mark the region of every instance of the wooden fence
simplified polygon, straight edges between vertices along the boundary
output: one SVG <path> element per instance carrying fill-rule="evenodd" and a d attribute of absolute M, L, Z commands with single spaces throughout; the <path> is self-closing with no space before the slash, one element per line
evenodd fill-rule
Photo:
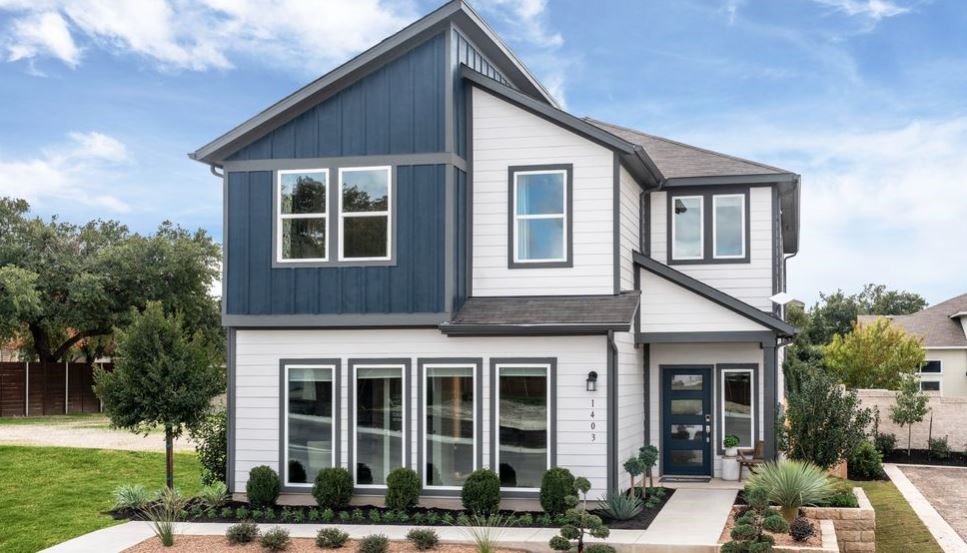
<path fill-rule="evenodd" d="M 93 366 L 85 363 L 0 362 L 0 417 L 23 416 L 33 416 L 100 412 L 101 405 L 93 390 Z M 106 362 L 103 367 L 110 369 L 112 365 Z"/>

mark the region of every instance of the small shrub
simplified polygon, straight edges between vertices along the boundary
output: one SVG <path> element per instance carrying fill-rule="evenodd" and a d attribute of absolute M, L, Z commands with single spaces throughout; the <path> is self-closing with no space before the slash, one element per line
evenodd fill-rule
<path fill-rule="evenodd" d="M 325 508 L 339 509 L 348 506 L 352 496 L 353 488 L 353 480 L 349 470 L 339 467 L 321 469 L 316 477 L 312 492 L 319 506 Z"/>
<path fill-rule="evenodd" d="M 928 444 L 929 456 L 934 459 L 941 460 L 947 460 L 951 455 L 951 451 L 948 442 L 947 436 L 940 438 L 932 438 L 928 440 Z"/>
<path fill-rule="evenodd" d="M 592 543 L 594 544 L 589 544 L 584 547 L 584 553 L 616 553 L 616 550 L 612 547 L 608 545 L 600 543 Z"/>
<path fill-rule="evenodd" d="M 259 541 L 260 545 L 265 549 L 269 551 L 284 551 L 289 547 L 290 541 L 289 531 L 279 527 L 274 527 L 263 534 Z"/>
<path fill-rule="evenodd" d="M 387 487 L 385 502 L 386 507 L 393 510 L 406 511 L 416 506 L 422 491 L 422 485 L 419 477 L 416 472 L 411 469 L 401 467 L 393 470 L 387 475 L 386 483 Z"/>
<path fill-rule="evenodd" d="M 251 542 L 258 538 L 259 533 L 257 525 L 251 522 L 243 522 L 229 526 L 226 532 L 226 538 L 230 545 L 246 544 Z"/>
<path fill-rule="evenodd" d="M 831 495 L 825 500 L 816 505 L 823 507 L 846 508 L 858 508 L 859 505 L 858 500 L 853 492 L 850 482 L 843 480 L 834 480 Z"/>
<path fill-rule="evenodd" d="M 603 499 L 599 502 L 599 509 L 608 519 L 621 521 L 629 520 L 640 514 L 644 507 L 642 499 L 635 495 L 626 494 L 616 490 L 610 496 Z"/>
<path fill-rule="evenodd" d="M 254 507 L 271 507 L 275 505 L 280 493 L 280 481 L 278 475 L 275 470 L 265 465 L 261 465 L 251 469 L 246 487 L 247 498 L 250 504 Z"/>
<path fill-rule="evenodd" d="M 871 442 L 865 441 L 853 452 L 848 461 L 848 468 L 849 478 L 855 480 L 870 480 L 881 479 L 885 477 L 882 465 L 882 455 Z"/>
<path fill-rule="evenodd" d="M 432 549 L 439 543 L 439 538 L 437 532 L 431 529 L 411 529 L 405 538 L 413 544 L 415 548 L 422 551 Z"/>
<path fill-rule="evenodd" d="M 726 435 L 723 439 L 723 448 L 729 448 L 738 447 L 740 443 L 740 439 L 737 436 L 729 434 L 731 435 Z"/>
<path fill-rule="evenodd" d="M 454 518 L 451 513 L 444 513 L 440 520 L 442 524 L 446 525 L 450 525 L 454 524 Z"/>
<path fill-rule="evenodd" d="M 789 531 L 789 525 L 780 514 L 769 506 L 769 496 L 763 488 L 756 487 L 746 490 L 745 497 L 749 506 L 742 514 L 735 519 L 735 524 L 730 533 L 731 540 L 721 546 L 720 553 L 764 553 L 773 551 L 774 538 L 764 531 L 776 533 L 784 533 Z"/>
<path fill-rule="evenodd" d="M 361 509 L 357 508 L 351 512 L 351 520 L 357 523 L 365 521 L 365 517 L 364 513 Z"/>
<path fill-rule="evenodd" d="M 345 511 L 339 511 L 338 518 L 341 522 L 349 522 L 351 517 L 350 518 L 350 513 L 351 512 L 343 510 Z"/>
<path fill-rule="evenodd" d="M 466 513 L 462 513 L 457 516 L 456 521 L 457 526 L 470 526 L 470 517 Z"/>
<path fill-rule="evenodd" d="M 897 442 L 897 437 L 891 433 L 879 433 L 875 436 L 875 440 L 874 444 L 877 450 L 881 453 L 883 457 L 888 457 L 893 453 L 896 448 Z"/>
<path fill-rule="evenodd" d="M 384 535 L 379 534 L 368 536 L 359 541 L 357 551 L 360 553 L 387 553 L 389 546 L 389 539 Z"/>
<path fill-rule="evenodd" d="M 497 543 L 503 532 L 505 525 L 505 518 L 499 515 L 494 514 L 486 517 L 475 515 L 472 518 L 470 526 L 460 527 L 470 538 L 473 542 L 476 548 L 477 553 L 492 553 L 496 551 Z"/>
<path fill-rule="evenodd" d="M 349 538 L 349 534 L 337 528 L 330 527 L 321 529 L 317 534 L 315 542 L 319 548 L 334 549 L 342 547 Z"/>
<path fill-rule="evenodd" d="M 202 422 L 196 428 L 188 429 L 191 440 L 194 444 L 202 470 L 202 484 L 210 485 L 216 482 L 224 483 L 226 479 L 227 457 L 227 411 L 223 408 L 208 414 Z"/>
<path fill-rule="evenodd" d="M 386 511 L 383 515 L 383 520 L 385 523 L 392 524 L 399 522 L 399 517 L 395 511 Z"/>
<path fill-rule="evenodd" d="M 113 510 L 138 510 L 142 509 L 148 504 L 151 499 L 151 494 L 143 485 L 137 484 L 131 485 L 127 484 L 123 484 L 116 487 L 114 491 L 114 495 L 115 501 Z"/>
<path fill-rule="evenodd" d="M 246 506 L 241 506 L 236 510 L 235 515 L 238 520 L 246 520 L 251 514 L 250 510 Z"/>
<path fill-rule="evenodd" d="M 569 496 L 576 496 L 575 479 L 571 472 L 565 468 L 556 467 L 546 470 L 542 478 L 539 496 L 540 503 L 545 512 L 554 515 L 563 514 L 568 508 L 568 503 L 566 499 Z"/>
<path fill-rule="evenodd" d="M 807 519 L 803 517 L 796 517 L 790 525 L 790 529 L 789 533 L 795 542 L 802 542 L 807 540 L 815 534 L 815 529 L 813 524 Z"/>
<path fill-rule="evenodd" d="M 171 505 L 163 503 L 158 504 L 143 511 L 144 516 L 148 519 L 150 527 L 155 535 L 166 548 L 174 545 L 175 530 L 174 526 L 179 516 L 180 510 L 171 508 Z"/>
<path fill-rule="evenodd" d="M 534 525 L 534 520 L 533 515 L 529 513 L 526 513 L 519 516 L 517 522 L 517 526 L 524 527 L 530 527 Z"/>
<path fill-rule="evenodd" d="M 330 508 L 325 508 L 320 514 L 320 520 L 324 523 L 331 523 L 335 518 L 335 512 Z"/>
<path fill-rule="evenodd" d="M 375 508 L 369 510 L 368 517 L 370 521 L 374 524 L 380 524 L 383 519 L 381 515 L 379 510 Z"/>
<path fill-rule="evenodd" d="M 494 471 L 487 469 L 478 469 L 469 475 L 462 486 L 461 495 L 463 507 L 472 513 L 479 515 L 488 515 L 497 511 L 500 503 L 500 478 Z"/>
<path fill-rule="evenodd" d="M 436 525 L 440 522 L 440 517 L 438 513 L 434 511 L 432 511 L 427 514 L 426 519 L 427 524 L 432 525 Z"/>
<path fill-rule="evenodd" d="M 423 525 L 426 521 L 426 514 L 422 512 L 417 512 L 412 516 L 411 522 L 415 525 Z"/>
<path fill-rule="evenodd" d="M 291 519 L 293 523 L 298 524 L 305 522 L 305 514 L 303 510 L 297 509 L 292 513 Z"/>
<path fill-rule="evenodd" d="M 571 495 L 566 497 L 567 510 L 558 535 L 549 540 L 548 545 L 552 550 L 569 552 L 575 550 L 580 553 L 585 550 L 585 538 L 590 537 L 602 539 L 609 537 L 610 531 L 599 517 L 577 507 L 577 496 Z"/>
<path fill-rule="evenodd" d="M 321 520 L 321 512 L 316 508 L 312 508 L 308 511 L 307 518 L 310 522 L 317 522 Z"/>
<path fill-rule="evenodd" d="M 214 481 L 213 483 L 203 486 L 197 496 L 202 503 L 209 507 L 220 507 L 224 504 L 227 494 L 227 487 L 222 481 Z"/>
<path fill-rule="evenodd" d="M 232 519 L 235 512 L 232 507 L 225 507 L 221 510 L 220 514 L 221 518 L 226 519 Z"/>

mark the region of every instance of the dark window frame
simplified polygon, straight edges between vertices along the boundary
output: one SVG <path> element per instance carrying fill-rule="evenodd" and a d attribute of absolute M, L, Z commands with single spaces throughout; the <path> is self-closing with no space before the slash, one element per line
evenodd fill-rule
<path fill-rule="evenodd" d="M 507 234 L 508 238 L 507 247 L 508 268 L 513 269 L 542 268 L 573 268 L 573 164 L 545 164 L 543 165 L 508 166 L 508 196 L 507 211 L 508 215 Z M 515 221 L 516 217 L 515 178 L 515 174 L 521 172 L 538 172 L 541 171 L 565 171 L 565 216 L 566 220 L 564 242 L 566 253 L 564 261 L 515 261 L 516 228 Z"/>
<path fill-rule="evenodd" d="M 720 187 L 682 187 L 668 190 L 666 204 L 667 265 L 748 264 L 751 258 L 750 191 L 751 186 L 722 186 Z M 744 195 L 744 256 L 738 257 L 716 258 L 714 254 L 714 230 L 713 225 L 714 213 L 714 196 Z M 703 253 L 701 258 L 689 259 L 675 259 L 673 247 L 674 243 L 673 228 L 674 202 L 677 197 L 702 197 L 703 211 L 702 215 L 703 227 Z"/>

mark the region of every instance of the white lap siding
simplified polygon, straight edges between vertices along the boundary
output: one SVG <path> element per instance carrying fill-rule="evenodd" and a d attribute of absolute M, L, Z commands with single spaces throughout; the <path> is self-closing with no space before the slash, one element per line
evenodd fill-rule
<path fill-rule="evenodd" d="M 645 417 L 644 407 L 645 403 L 644 392 L 644 368 L 643 347 L 635 348 L 633 332 L 615 333 L 615 342 L 618 348 L 618 417 L 618 452 L 617 459 L 619 480 L 616 484 L 623 489 L 629 484 L 621 467 L 625 459 L 637 454 L 640 447 L 644 445 Z"/>
<path fill-rule="evenodd" d="M 620 199 L 620 224 L 619 228 L 620 244 L 620 284 L 621 290 L 634 290 L 634 275 L 635 267 L 633 257 L 633 252 L 642 252 L 640 236 L 640 198 L 641 188 L 625 168 L 620 166 L 620 179 L 619 183 Z"/>
<path fill-rule="evenodd" d="M 340 429 L 340 465 L 348 464 L 349 427 L 348 394 L 348 360 L 363 358 L 407 358 L 411 360 L 414 381 L 418 359 L 464 357 L 483 358 L 483 414 L 482 437 L 484 466 L 490 467 L 491 413 L 490 358 L 557 358 L 556 388 L 557 402 L 557 464 L 591 480 L 595 497 L 605 493 L 607 485 L 607 344 L 604 336 L 582 337 L 516 337 L 448 338 L 435 329 L 392 330 L 238 330 L 236 337 L 235 463 L 234 490 L 243 492 L 251 467 L 264 464 L 278 470 L 280 439 L 279 359 L 341 359 L 340 411 L 337 423 Z M 409 466 L 416 469 L 419 438 L 416 433 L 417 401 L 417 383 L 411 381 L 407 397 L 411 440 L 407 452 Z M 599 373 L 597 392 L 586 392 L 586 377 L 591 369 Z M 591 399 L 595 399 L 594 418 L 591 414 Z M 596 431 L 589 428 L 592 421 L 596 422 Z"/>

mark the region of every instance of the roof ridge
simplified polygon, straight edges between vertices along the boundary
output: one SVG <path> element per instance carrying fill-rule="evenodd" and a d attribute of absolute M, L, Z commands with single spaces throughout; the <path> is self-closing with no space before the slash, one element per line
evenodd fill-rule
<path fill-rule="evenodd" d="M 760 167 L 781 173 L 790 173 L 790 171 L 771 165 L 740 157 L 708 149 L 648 133 L 628 127 L 607 122 L 587 116 L 582 119 L 592 124 L 607 126 L 633 133 L 656 140 L 659 140 L 671 144 L 731 160 Z"/>
<path fill-rule="evenodd" d="M 947 299 L 933 305 L 927 307 L 917 312 L 905 316 L 912 316 L 929 311 L 933 312 L 952 303 L 963 300 L 967 306 L 967 292 Z M 956 312 L 957 311 L 947 314 L 948 317 Z"/>

